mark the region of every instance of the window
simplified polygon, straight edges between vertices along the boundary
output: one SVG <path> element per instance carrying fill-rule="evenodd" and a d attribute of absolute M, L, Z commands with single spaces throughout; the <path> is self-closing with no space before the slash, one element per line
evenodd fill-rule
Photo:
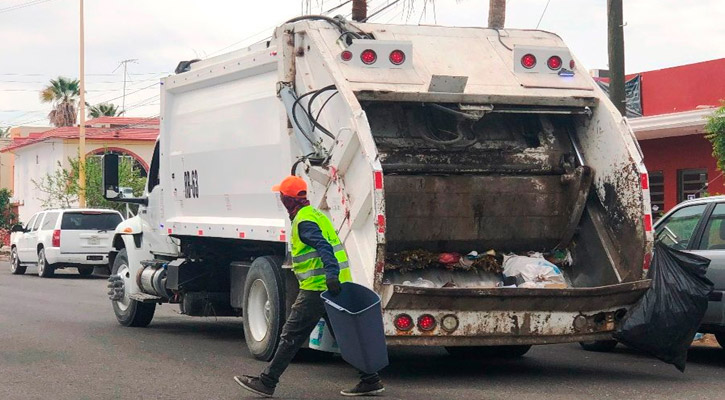
<path fill-rule="evenodd" d="M 701 197 L 703 192 L 707 189 L 708 175 L 706 169 L 688 169 L 684 170 L 678 170 L 678 202 Z"/>
<path fill-rule="evenodd" d="M 656 233 L 656 241 L 661 242 L 671 247 L 682 250 L 686 249 L 697 225 L 701 218 L 703 213 L 707 207 L 707 204 L 700 204 L 679 209 L 669 216 L 663 223 L 659 224 Z"/>
<path fill-rule="evenodd" d="M 43 230 L 50 230 L 54 229 L 56 222 L 58 218 L 59 214 L 58 212 L 51 212 L 47 213 L 45 218 L 43 221 L 40 229 Z"/>
<path fill-rule="evenodd" d="M 120 215 L 116 213 L 107 213 L 88 211 L 84 211 L 80 212 L 64 212 L 61 223 L 61 230 L 114 230 L 118 224 L 122 222 L 122 219 Z"/>
<path fill-rule="evenodd" d="M 660 218 L 664 213 L 664 176 L 662 171 L 653 171 L 649 173 L 649 182 L 651 203 L 652 213 L 654 218 Z"/>
<path fill-rule="evenodd" d="M 720 203 L 716 205 L 709 220 L 704 232 L 698 248 L 700 250 L 704 250 L 725 249 L 725 204 Z"/>
<path fill-rule="evenodd" d="M 39 214 L 35 221 L 35 222 L 33 225 L 32 231 L 37 231 L 39 228 L 44 214 L 42 213 L 40 214 Z"/>
<path fill-rule="evenodd" d="M 25 231 L 30 231 L 30 230 L 35 222 L 35 221 L 38 216 L 38 214 L 36 214 L 36 216 L 35 214 L 24 228 Z"/>
<path fill-rule="evenodd" d="M 119 157 L 119 166 L 123 163 L 132 163 L 132 168 L 138 172 L 139 176 L 143 177 L 147 177 L 147 171 L 143 164 L 137 159 L 131 155 L 124 153 L 120 151 L 110 150 L 112 151 L 106 151 L 100 154 L 93 154 L 88 156 L 88 159 L 98 163 L 98 165 L 102 165 L 102 158 L 104 154 L 117 154 Z"/>
<path fill-rule="evenodd" d="M 151 193 L 154 188 L 160 183 L 159 170 L 160 152 L 159 145 L 158 141 L 155 146 L 150 167 L 148 183 L 148 193 Z"/>

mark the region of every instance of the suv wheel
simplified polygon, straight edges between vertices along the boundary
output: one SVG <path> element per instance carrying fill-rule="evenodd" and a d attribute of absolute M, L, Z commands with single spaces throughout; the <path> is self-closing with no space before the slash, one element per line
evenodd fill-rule
<path fill-rule="evenodd" d="M 20 265 L 19 257 L 18 256 L 16 247 L 13 247 L 11 251 L 11 273 L 15 275 L 21 275 L 25 273 L 27 267 L 25 266 Z"/>
<path fill-rule="evenodd" d="M 45 278 L 53 276 L 54 273 L 54 269 L 53 265 L 49 264 L 45 256 L 45 251 L 42 247 L 38 252 L 38 276 Z"/>

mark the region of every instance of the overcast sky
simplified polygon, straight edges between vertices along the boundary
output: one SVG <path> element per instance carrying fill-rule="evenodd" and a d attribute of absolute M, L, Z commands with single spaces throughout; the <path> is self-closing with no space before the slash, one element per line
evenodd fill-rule
<path fill-rule="evenodd" d="M 93 105 L 106 100 L 121 105 L 123 81 L 122 69 L 115 70 L 123 59 L 138 59 L 129 68 L 126 102 L 128 116 L 152 116 L 158 114 L 158 78 L 172 72 L 178 61 L 218 54 L 243 47 L 270 36 L 275 25 L 302 13 L 306 4 L 314 14 L 332 8 L 344 0 L 202 0 L 86 0 L 86 51 L 87 101 Z M 60 75 L 76 78 L 78 73 L 78 0 L 0 0 L 0 125 L 48 125 L 46 116 L 51 106 L 39 102 L 38 92 L 50 78 Z M 628 73 L 655 69 L 725 57 L 725 0 L 624 0 L 626 67 Z M 539 28 L 559 33 L 587 68 L 607 68 L 606 0 L 550 0 L 547 11 L 542 15 L 548 0 L 508 0 L 506 25 L 510 28 L 535 28 L 541 17 Z M 403 0 L 374 17 L 372 21 L 381 23 L 434 24 L 453 26 L 486 26 L 488 0 L 439 0 L 423 9 L 423 0 Z M 370 15 L 394 0 L 369 0 Z M 349 4 L 332 13 L 350 14 Z M 404 7 L 412 1 L 416 8 Z"/>

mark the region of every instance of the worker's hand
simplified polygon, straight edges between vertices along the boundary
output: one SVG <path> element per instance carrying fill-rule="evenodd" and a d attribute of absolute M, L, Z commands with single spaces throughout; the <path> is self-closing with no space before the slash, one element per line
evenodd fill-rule
<path fill-rule="evenodd" d="M 338 278 L 328 278 L 326 281 L 326 285 L 328 290 L 331 294 L 336 296 L 337 295 L 341 292 L 342 288 Z"/>

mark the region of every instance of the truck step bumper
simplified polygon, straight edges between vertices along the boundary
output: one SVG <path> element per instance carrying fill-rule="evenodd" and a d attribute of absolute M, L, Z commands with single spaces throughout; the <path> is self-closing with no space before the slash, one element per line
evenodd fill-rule
<path fill-rule="evenodd" d="M 453 346 L 537 344 L 601 340 L 609 339 L 629 308 L 641 297 L 651 284 L 649 280 L 633 282 L 593 288 L 542 289 L 506 288 L 478 289 L 434 288 L 421 288 L 396 285 L 383 291 L 386 302 L 383 313 L 384 327 L 388 345 L 430 345 Z M 394 323 L 400 315 L 409 315 L 415 323 L 409 330 L 399 330 Z M 436 326 L 427 330 L 421 329 L 419 321 L 424 315 L 433 317 Z"/>

